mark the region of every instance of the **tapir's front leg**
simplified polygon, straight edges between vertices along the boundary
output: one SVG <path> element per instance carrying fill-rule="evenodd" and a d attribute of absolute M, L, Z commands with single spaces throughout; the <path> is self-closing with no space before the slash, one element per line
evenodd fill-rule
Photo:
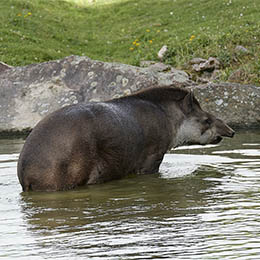
<path fill-rule="evenodd" d="M 158 173 L 159 171 L 159 167 L 163 159 L 164 155 L 165 154 L 161 154 L 155 153 L 157 154 L 152 154 L 148 156 L 147 157 L 144 161 L 139 173 L 142 174 L 147 174 Z"/>

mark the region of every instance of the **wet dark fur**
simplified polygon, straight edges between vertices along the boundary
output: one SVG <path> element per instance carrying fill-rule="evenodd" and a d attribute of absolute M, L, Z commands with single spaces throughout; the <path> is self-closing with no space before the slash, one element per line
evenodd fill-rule
<path fill-rule="evenodd" d="M 188 105 L 185 100 L 190 91 L 177 88 L 156 88 L 145 90 L 133 95 L 101 103 L 78 104 L 65 107 L 51 114 L 38 123 L 27 139 L 19 158 L 18 167 L 18 177 L 24 191 L 34 190 L 43 191 L 68 190 L 82 185 L 100 183 L 120 178 L 130 173 L 157 173 L 164 154 L 174 145 L 176 134 L 181 122 L 188 112 Z M 200 111 L 199 102 L 193 97 L 193 102 Z"/>

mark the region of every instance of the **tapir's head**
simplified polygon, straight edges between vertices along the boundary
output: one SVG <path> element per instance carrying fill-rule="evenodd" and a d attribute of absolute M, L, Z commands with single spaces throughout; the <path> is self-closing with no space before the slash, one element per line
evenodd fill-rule
<path fill-rule="evenodd" d="M 203 145 L 208 144 L 216 144 L 220 142 L 223 137 L 233 137 L 235 133 L 231 128 L 220 119 L 217 118 L 213 115 L 202 110 L 197 100 L 194 96 L 192 92 L 188 92 L 182 101 L 180 105 L 182 110 L 184 114 L 184 119 L 181 124 L 178 130 L 177 135 L 177 145 L 189 144 L 199 144 Z"/>

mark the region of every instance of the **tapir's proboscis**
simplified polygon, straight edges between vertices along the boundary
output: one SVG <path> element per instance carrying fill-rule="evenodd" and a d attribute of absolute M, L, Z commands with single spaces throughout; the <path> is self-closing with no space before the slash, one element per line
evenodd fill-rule
<path fill-rule="evenodd" d="M 129 174 L 146 174 L 157 173 L 165 153 L 172 148 L 183 145 L 201 144 L 202 145 L 219 143 L 223 137 L 233 137 L 234 131 L 225 123 L 211 114 L 202 110 L 199 103 L 190 90 L 173 87 L 158 87 L 144 90 L 128 96 L 104 102 L 83 103 L 64 107 L 50 114 L 39 122 L 27 138 L 19 158 L 18 167 L 18 177 L 24 191 L 48 191 L 69 190 L 80 186 L 101 183 L 111 180 L 121 178 Z"/>

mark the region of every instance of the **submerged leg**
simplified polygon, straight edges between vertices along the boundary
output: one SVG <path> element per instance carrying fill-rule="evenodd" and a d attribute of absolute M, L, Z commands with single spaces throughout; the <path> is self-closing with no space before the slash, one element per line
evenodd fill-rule
<path fill-rule="evenodd" d="M 153 155 L 149 155 L 144 162 L 142 168 L 141 166 L 140 173 L 143 174 L 147 174 L 158 173 L 159 171 L 159 167 L 163 159 L 164 155 L 152 154 Z"/>

